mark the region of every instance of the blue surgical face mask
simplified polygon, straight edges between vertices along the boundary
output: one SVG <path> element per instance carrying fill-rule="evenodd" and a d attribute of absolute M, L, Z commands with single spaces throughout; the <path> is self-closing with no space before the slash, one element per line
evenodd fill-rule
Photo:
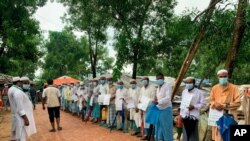
<path fill-rule="evenodd" d="M 25 90 L 29 90 L 30 88 L 30 84 L 23 84 L 22 88 Z"/>
<path fill-rule="evenodd" d="M 228 82 L 228 78 L 219 78 L 219 84 L 224 85 L 226 85 Z"/>
<path fill-rule="evenodd" d="M 105 84 L 105 80 L 100 80 L 101 85 L 102 84 Z"/>
<path fill-rule="evenodd" d="M 143 80 L 142 82 L 143 86 L 144 86 L 148 85 L 148 81 L 147 80 Z"/>
<path fill-rule="evenodd" d="M 186 84 L 185 88 L 189 90 L 190 90 L 194 87 L 193 83 L 186 83 L 185 86 Z"/>
<path fill-rule="evenodd" d="M 133 90 L 134 89 L 136 88 L 136 84 L 130 84 L 130 86 Z"/>
<path fill-rule="evenodd" d="M 119 89 L 123 89 L 123 85 L 117 85 L 118 90 Z"/>
<path fill-rule="evenodd" d="M 108 82 L 107 80 L 107 82 L 110 86 L 113 82 L 109 80 Z"/>
<path fill-rule="evenodd" d="M 156 82 L 156 84 L 160 86 L 164 84 L 164 80 L 162 79 L 158 79 Z"/>

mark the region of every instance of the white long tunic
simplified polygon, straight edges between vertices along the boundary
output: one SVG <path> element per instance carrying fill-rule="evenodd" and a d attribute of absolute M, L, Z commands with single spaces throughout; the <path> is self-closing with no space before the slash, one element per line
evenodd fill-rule
<path fill-rule="evenodd" d="M 143 96 L 149 98 L 151 103 L 153 100 L 154 102 L 154 100 L 156 96 L 156 88 L 150 85 L 146 88 L 144 87 L 141 88 L 139 98 L 139 102 L 140 102 Z M 144 128 L 149 128 L 150 124 L 149 124 L 145 122 L 146 114 L 147 110 L 146 112 L 143 112 L 143 119 L 140 117 L 140 122 L 141 124 L 142 120 L 144 121 Z"/>
<path fill-rule="evenodd" d="M 12 120 L 12 133 L 11 138 L 15 140 L 26 140 L 26 137 L 28 137 L 37 132 L 36 129 L 36 128 L 33 115 L 33 106 L 27 95 L 21 90 L 16 86 L 12 86 L 9 90 L 8 93 L 9 101 L 11 106 Z M 24 121 L 22 117 L 20 117 L 24 115 L 26 115 L 29 121 L 29 126 L 25 126 L 24 123 Z"/>
<path fill-rule="evenodd" d="M 183 90 L 182 95 L 182 102 L 183 102 L 186 100 L 184 99 L 185 95 L 188 95 L 192 97 L 190 104 L 194 106 L 194 109 L 190 111 L 186 108 L 181 108 L 180 113 L 181 117 L 184 118 L 187 116 L 192 116 L 196 118 L 197 119 L 199 119 L 200 115 L 200 109 L 204 107 L 206 103 L 205 102 L 204 98 L 205 92 L 196 88 L 192 89 L 194 90 L 188 91 L 187 89 Z"/>
<path fill-rule="evenodd" d="M 121 89 L 117 89 L 116 92 L 115 103 L 116 105 L 120 103 L 119 102 L 122 100 L 120 99 L 126 99 L 128 95 L 127 94 L 128 90 L 125 88 Z M 124 108 L 125 106 L 124 103 L 125 105 L 124 101 L 122 101 L 123 105 Z"/>
<path fill-rule="evenodd" d="M 130 88 L 128 92 L 128 96 L 127 99 L 132 99 L 134 103 L 135 107 L 137 107 L 137 106 L 139 102 L 138 98 L 139 100 L 140 89 L 141 88 L 137 87 L 134 89 Z M 130 114 L 130 120 L 136 120 L 137 114 L 138 114 L 140 113 L 136 113 L 135 108 L 131 108 L 130 110 L 129 108 Z M 136 121 L 137 123 L 140 121 Z"/>
<path fill-rule="evenodd" d="M 107 94 L 108 89 L 108 85 L 104 84 L 105 85 L 100 84 L 102 85 L 99 85 L 99 90 L 100 94 Z"/>
<path fill-rule="evenodd" d="M 163 109 L 170 107 L 172 107 L 171 97 L 172 95 L 172 88 L 170 84 L 166 82 L 162 85 L 162 86 L 157 88 L 157 93 L 156 95 L 158 102 L 157 106 L 160 110 Z"/>

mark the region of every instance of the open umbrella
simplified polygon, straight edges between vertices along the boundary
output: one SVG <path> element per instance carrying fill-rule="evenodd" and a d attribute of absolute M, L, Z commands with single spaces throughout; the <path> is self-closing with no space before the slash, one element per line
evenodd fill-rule
<path fill-rule="evenodd" d="M 63 76 L 58 78 L 57 78 L 53 80 L 55 86 L 56 85 L 62 85 L 64 83 L 74 83 L 75 84 L 79 82 L 79 80 L 73 78 L 68 76 Z"/>

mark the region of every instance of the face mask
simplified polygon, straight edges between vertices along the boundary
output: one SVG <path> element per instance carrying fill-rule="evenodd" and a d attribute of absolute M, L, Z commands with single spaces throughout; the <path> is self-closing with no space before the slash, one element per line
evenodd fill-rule
<path fill-rule="evenodd" d="M 96 82 L 94 82 L 94 86 L 97 86 L 99 84 Z"/>
<path fill-rule="evenodd" d="M 100 82 L 101 84 L 105 84 L 105 80 L 101 80 Z"/>
<path fill-rule="evenodd" d="M 134 89 L 136 88 L 136 84 L 130 84 L 130 86 L 133 90 Z"/>
<path fill-rule="evenodd" d="M 30 86 L 30 84 L 23 84 L 22 88 L 25 90 L 29 90 Z"/>
<path fill-rule="evenodd" d="M 78 87 L 81 85 L 77 84 L 77 88 Z"/>
<path fill-rule="evenodd" d="M 144 80 L 142 81 L 143 85 L 144 86 L 148 85 L 148 81 L 146 80 Z"/>
<path fill-rule="evenodd" d="M 222 85 L 226 85 L 228 82 L 228 78 L 219 78 L 219 83 Z"/>
<path fill-rule="evenodd" d="M 158 79 L 156 82 L 156 84 L 160 86 L 164 84 L 164 80 L 162 79 Z"/>
<path fill-rule="evenodd" d="M 193 84 L 187 83 L 185 87 L 186 89 L 190 90 L 194 87 Z"/>
<path fill-rule="evenodd" d="M 75 85 L 70 85 L 71 88 L 75 87 L 73 86 Z"/>
<path fill-rule="evenodd" d="M 117 85 L 118 90 L 119 89 L 122 89 L 123 87 L 123 85 Z"/>
<path fill-rule="evenodd" d="M 112 81 L 110 81 L 106 82 L 110 85 L 112 84 Z"/>

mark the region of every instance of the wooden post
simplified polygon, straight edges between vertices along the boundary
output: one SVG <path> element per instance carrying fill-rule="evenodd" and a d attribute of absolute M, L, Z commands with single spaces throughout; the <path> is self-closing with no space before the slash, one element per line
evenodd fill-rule
<path fill-rule="evenodd" d="M 193 59 L 198 49 L 200 44 L 204 37 L 205 33 L 206 30 L 212 16 L 214 9 L 215 11 L 215 5 L 221 0 L 211 0 L 209 5 L 207 9 L 206 10 L 206 15 L 204 17 L 203 22 L 201 22 L 200 28 L 199 32 L 198 32 L 193 41 L 185 59 L 183 63 L 180 71 L 178 76 L 173 90 L 172 99 L 172 101 L 175 94 L 176 94 L 179 87 L 187 71 L 190 66 Z"/>
<path fill-rule="evenodd" d="M 246 9 L 248 4 L 248 0 L 239 0 L 238 5 L 237 13 L 235 21 L 234 29 L 232 38 L 230 47 L 228 52 L 227 59 L 225 64 L 225 68 L 228 70 L 228 74 L 229 78 L 231 78 L 235 64 L 236 60 L 236 56 L 239 50 L 241 42 L 242 39 L 245 31 L 246 25 Z"/>

